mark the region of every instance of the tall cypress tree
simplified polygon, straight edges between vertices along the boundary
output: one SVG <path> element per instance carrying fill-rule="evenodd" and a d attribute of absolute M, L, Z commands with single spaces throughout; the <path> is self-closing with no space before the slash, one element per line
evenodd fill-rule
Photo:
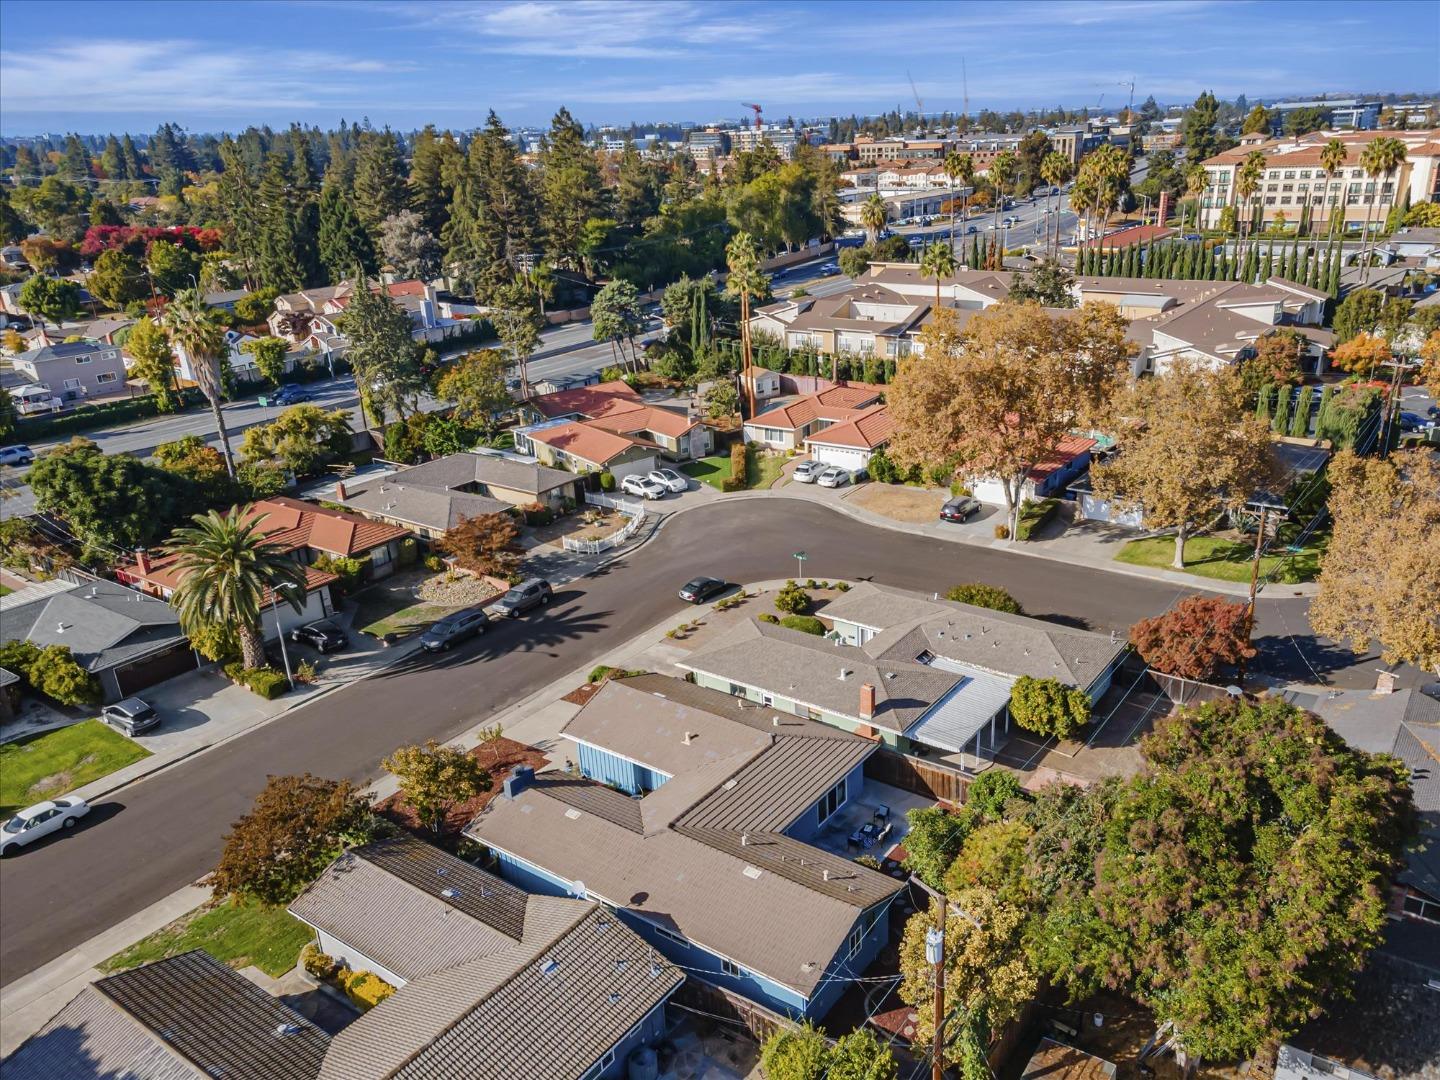
<path fill-rule="evenodd" d="M 258 194 L 260 229 L 256 263 L 256 277 L 261 287 L 287 292 L 296 290 L 307 284 L 307 256 L 313 252 L 314 236 L 305 237 L 305 224 L 301 216 L 304 200 L 292 187 L 286 154 L 277 150 L 267 156 Z"/>
<path fill-rule="evenodd" d="M 1338 299 L 1342 273 L 1342 250 L 1340 245 L 1332 244 L 1333 249 L 1331 259 L 1328 284 L 1326 290 L 1333 300 Z"/>
<path fill-rule="evenodd" d="M 1291 388 L 1287 385 L 1281 385 L 1278 389 L 1278 397 L 1271 426 L 1273 431 L 1282 435 L 1286 433 L 1289 425 L 1291 412 Z"/>
<path fill-rule="evenodd" d="M 1303 438 L 1308 435 L 1311 408 L 1313 393 L 1310 387 L 1302 385 L 1297 392 L 1297 398 L 1288 432 L 1291 437 Z"/>
<path fill-rule="evenodd" d="M 1202 280 L 1214 280 L 1215 276 L 1216 264 L 1215 260 L 1216 256 L 1214 247 L 1209 247 L 1206 252 L 1202 273 Z"/>
<path fill-rule="evenodd" d="M 582 127 L 563 106 L 553 117 L 543 157 L 542 220 L 550 257 L 559 265 L 577 269 L 581 267 L 580 246 L 585 223 L 592 218 L 603 217 L 606 194 L 594 151 L 584 141 Z"/>
<path fill-rule="evenodd" d="M 378 250 L 382 222 L 405 208 L 408 202 L 404 164 L 398 141 L 393 133 L 387 130 L 382 132 L 362 131 L 355 157 L 354 189 L 356 210 L 374 245 Z"/>
<path fill-rule="evenodd" d="M 1257 418 L 1268 422 L 1270 418 L 1272 401 L 1274 397 L 1274 387 L 1268 383 L 1261 386 L 1257 394 L 1257 399 L 1255 415 Z"/>
<path fill-rule="evenodd" d="M 1274 246 L 1272 241 L 1268 247 L 1261 267 L 1260 278 L 1261 282 L 1268 281 L 1273 274 L 1274 268 Z"/>
<path fill-rule="evenodd" d="M 318 252 L 332 285 L 352 276 L 357 265 L 368 275 L 375 275 L 377 267 L 374 249 L 354 206 L 352 197 L 341 180 L 343 166 L 327 171 L 319 202 Z"/>

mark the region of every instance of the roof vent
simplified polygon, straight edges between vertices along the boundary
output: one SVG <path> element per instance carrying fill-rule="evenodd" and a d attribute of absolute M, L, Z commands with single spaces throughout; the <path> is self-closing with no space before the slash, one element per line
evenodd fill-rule
<path fill-rule="evenodd" d="M 615 967 L 618 973 L 625 971 L 628 965 L 628 961 L 623 958 L 617 958 L 615 961 Z"/>
<path fill-rule="evenodd" d="M 284 1037 L 294 1035 L 300 1033 L 302 1029 L 300 1025 L 286 1022 L 276 1026 L 273 1033 L 277 1037 Z"/>
<path fill-rule="evenodd" d="M 772 717 L 772 726 L 778 728 L 780 725 L 780 717 L 776 715 Z"/>
<path fill-rule="evenodd" d="M 652 961 L 650 968 L 651 977 L 658 977 L 662 972 L 661 966 L 657 963 Z"/>
<path fill-rule="evenodd" d="M 848 669 L 841 667 L 837 678 L 842 681 L 848 678 L 851 673 Z"/>
<path fill-rule="evenodd" d="M 741 847 L 748 846 L 749 842 L 749 838 L 747 833 L 742 832 L 740 840 L 741 840 Z"/>
<path fill-rule="evenodd" d="M 822 880 L 828 882 L 830 879 L 830 873 L 829 869 L 822 869 Z"/>
<path fill-rule="evenodd" d="M 682 740 L 683 744 L 687 746 L 691 744 L 693 739 L 697 737 L 697 734 L 687 730 L 684 734 Z"/>
<path fill-rule="evenodd" d="M 574 808 L 570 808 L 565 811 L 565 817 L 572 820 L 577 820 L 582 817 L 582 813 L 578 810 Z"/>
<path fill-rule="evenodd" d="M 969 640 L 972 638 L 972 634 L 967 631 L 964 635 L 964 640 Z"/>
<path fill-rule="evenodd" d="M 557 970 L 559 965 L 557 961 L 552 959 L 547 959 L 541 963 L 539 969 L 542 975 L 551 975 Z"/>
<path fill-rule="evenodd" d="M 615 991 L 609 992 L 608 998 L 609 1002 L 613 1005 L 619 1003 L 621 999 L 621 995 Z"/>
<path fill-rule="evenodd" d="M 452 900 L 460 898 L 462 894 L 459 890 L 452 887 L 446 887 L 441 890 L 440 895 L 445 898 Z"/>
<path fill-rule="evenodd" d="M 744 875 L 753 880 L 758 880 L 762 875 L 762 871 L 756 867 L 747 865 L 743 871 L 742 871 Z"/>

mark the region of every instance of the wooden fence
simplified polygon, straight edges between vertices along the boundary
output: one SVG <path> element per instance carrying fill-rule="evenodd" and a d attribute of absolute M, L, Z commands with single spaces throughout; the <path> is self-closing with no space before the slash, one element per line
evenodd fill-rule
<path fill-rule="evenodd" d="M 953 767 L 881 747 L 865 761 L 865 778 L 958 806 L 965 801 L 965 794 L 973 777 Z"/>
<path fill-rule="evenodd" d="M 672 998 L 675 1004 L 743 1026 L 761 1044 L 778 1030 L 796 1028 L 795 1022 L 754 1002 L 703 980 L 691 973 Z"/>

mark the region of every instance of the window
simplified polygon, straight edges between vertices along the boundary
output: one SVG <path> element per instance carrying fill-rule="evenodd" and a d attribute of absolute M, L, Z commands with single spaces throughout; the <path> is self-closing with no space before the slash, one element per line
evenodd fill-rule
<path fill-rule="evenodd" d="M 845 799 L 846 781 L 842 779 L 822 797 L 818 804 L 819 810 L 818 821 L 822 824 L 833 815 Z"/>
<path fill-rule="evenodd" d="M 70 390 L 81 388 L 81 380 L 73 378 L 63 380 L 63 389 Z"/>
<path fill-rule="evenodd" d="M 1406 913 L 1428 921 L 1440 922 L 1440 903 L 1426 897 L 1412 893 L 1404 898 L 1403 909 Z"/>
<path fill-rule="evenodd" d="M 866 927 L 862 922 L 853 927 L 848 938 L 848 951 L 847 956 L 852 956 L 856 954 L 864 943 L 866 931 Z"/>
<path fill-rule="evenodd" d="M 373 566 L 382 566 L 388 564 L 391 560 L 391 552 L 388 544 L 371 549 L 369 556 Z"/>
<path fill-rule="evenodd" d="M 87 365 L 93 362 L 93 355 L 83 355 L 74 357 L 74 362 L 77 366 L 82 365 Z"/>
<path fill-rule="evenodd" d="M 678 933 L 670 930 L 664 927 L 656 926 L 656 931 L 659 935 L 672 941 L 673 942 L 686 948 L 690 948 L 690 941 Z"/>
<path fill-rule="evenodd" d="M 761 703 L 762 707 L 772 707 L 774 704 L 774 699 L 773 694 L 766 692 L 761 692 Z"/>
<path fill-rule="evenodd" d="M 1276 196 L 1271 195 L 1265 197 L 1265 205 L 1274 205 L 1276 202 Z"/>
<path fill-rule="evenodd" d="M 1310 179 L 1312 175 L 1312 170 L 1301 170 L 1299 173 L 1299 179 L 1306 180 Z"/>
<path fill-rule="evenodd" d="M 114 382 L 118 378 L 115 372 L 101 372 L 96 377 L 96 382 L 101 384 Z"/>
<path fill-rule="evenodd" d="M 1297 176 L 1295 170 L 1285 170 L 1283 174 L 1283 179 L 1292 180 Z"/>
<path fill-rule="evenodd" d="M 728 693 L 734 696 L 741 697 L 745 697 L 747 693 L 747 689 L 745 686 L 731 682 L 728 688 Z"/>
<path fill-rule="evenodd" d="M 721 959 L 721 970 L 723 974 L 736 978 L 745 977 L 746 971 L 738 965 L 727 959 Z"/>

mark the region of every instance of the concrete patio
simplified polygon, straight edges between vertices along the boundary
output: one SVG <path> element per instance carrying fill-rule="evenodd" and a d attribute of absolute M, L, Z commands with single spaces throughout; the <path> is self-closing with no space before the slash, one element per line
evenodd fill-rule
<path fill-rule="evenodd" d="M 906 811 L 935 805 L 934 800 L 884 784 L 867 779 L 859 796 L 853 797 L 831 817 L 824 827 L 811 840 L 817 847 L 848 858 L 868 854 L 883 861 L 889 851 L 902 842 L 909 828 Z"/>

